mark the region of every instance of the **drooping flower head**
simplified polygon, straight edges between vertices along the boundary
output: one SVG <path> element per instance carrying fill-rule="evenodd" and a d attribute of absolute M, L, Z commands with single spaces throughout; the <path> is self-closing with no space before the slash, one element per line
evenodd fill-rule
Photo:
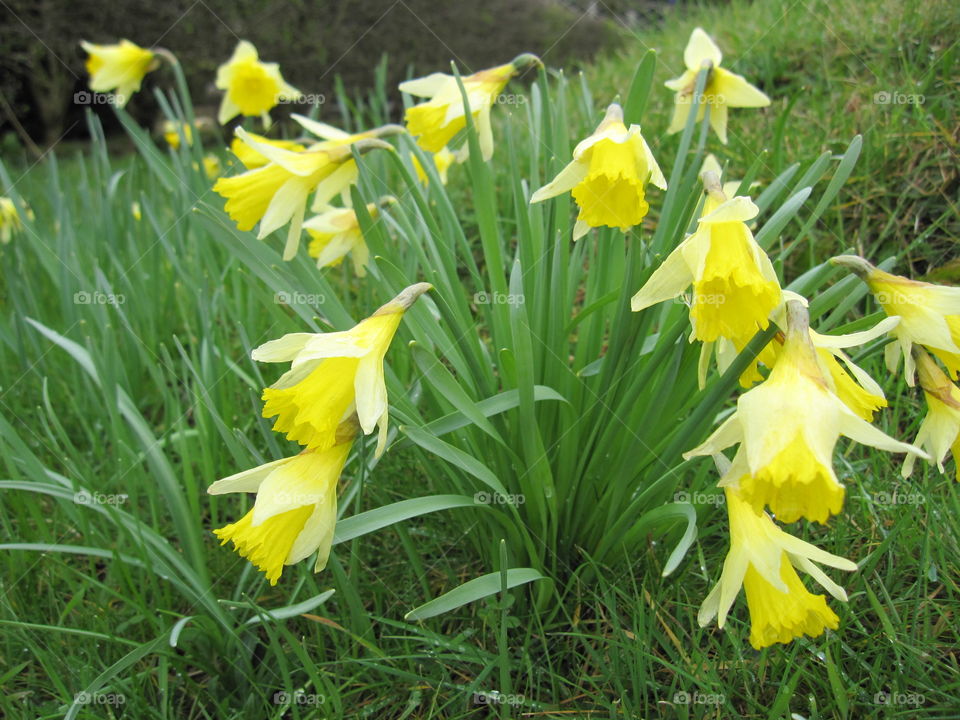
<path fill-rule="evenodd" d="M 337 429 L 344 420 L 356 413 L 361 430 L 369 435 L 378 424 L 380 429 L 377 454 L 385 447 L 388 419 L 388 401 L 383 366 L 384 357 L 405 311 L 431 286 L 425 282 L 409 287 L 349 331 L 328 333 L 293 333 L 263 344 L 252 352 L 253 359 L 262 362 L 291 362 L 291 369 L 263 393 L 263 417 L 275 418 L 274 429 L 311 450 L 325 450 L 334 444 Z"/>
<path fill-rule="evenodd" d="M 13 239 L 14 235 L 20 232 L 23 228 L 23 222 L 12 199 L 8 197 L 0 197 L 0 243 L 7 244 Z M 28 208 L 24 208 L 28 217 L 32 217 L 32 211 Z"/>
<path fill-rule="evenodd" d="M 822 523 L 842 509 L 845 487 L 839 483 L 832 466 L 833 451 L 840 435 L 883 450 L 927 456 L 922 450 L 893 439 L 864 420 L 835 395 L 824 376 L 810 338 L 807 311 L 801 302 L 791 299 L 787 304 L 787 326 L 783 347 L 766 381 L 739 397 L 736 411 L 700 446 L 684 454 L 685 458 L 718 453 L 736 443 L 742 443 L 730 468 L 720 485 L 735 487 L 741 497 L 759 512 L 766 506 L 783 522 L 793 522 L 802 517 Z"/>
<path fill-rule="evenodd" d="M 630 227 L 639 224 L 649 209 L 645 196 L 645 184 L 651 183 L 666 191 L 666 181 L 637 124 L 625 127 L 621 105 L 614 103 L 608 107 L 604 119 L 593 133 L 577 145 L 573 153 L 573 159 L 552 181 L 535 192 L 529 202 L 536 203 L 569 191 L 580 209 L 573 235 L 575 241 L 588 232 L 591 227 L 617 227 L 625 231 Z"/>
<path fill-rule="evenodd" d="M 770 313 L 780 304 L 781 294 L 779 282 L 768 257 L 756 242 L 747 224 L 760 211 L 748 197 L 742 196 L 727 200 L 720 189 L 718 179 L 709 193 L 696 231 L 682 242 L 664 261 L 632 299 L 631 305 L 634 312 L 680 295 L 692 284 L 690 318 L 693 325 L 693 338 L 710 343 L 722 337 L 741 348 L 759 331 L 768 327 Z"/>
<path fill-rule="evenodd" d="M 212 189 L 227 199 L 225 209 L 241 231 L 248 231 L 260 222 L 258 238 L 262 239 L 278 228 L 290 224 L 282 259 L 291 260 L 296 254 L 300 240 L 303 220 L 309 195 L 315 195 L 310 209 L 318 213 L 330 207 L 330 201 L 356 181 L 358 169 L 350 149 L 363 153 L 373 149 L 394 150 L 389 144 L 370 137 L 381 129 L 385 133 L 395 131 L 396 125 L 361 134 L 363 138 L 345 142 L 317 143 L 302 151 L 293 151 L 255 140 L 240 127 L 235 132 L 247 146 L 270 161 L 266 164 L 232 177 L 219 179 Z"/>
<path fill-rule="evenodd" d="M 891 333 L 897 341 L 887 346 L 887 366 L 892 373 L 896 371 L 901 353 L 903 355 L 907 384 L 914 386 L 915 364 L 911 350 L 914 345 L 922 345 L 944 363 L 954 380 L 960 373 L 960 288 L 936 285 L 912 280 L 882 271 L 858 256 L 844 255 L 833 258 L 831 262 L 848 268 L 859 275 L 867 284 L 877 301 L 889 316 L 899 316 L 902 320 Z"/>
<path fill-rule="evenodd" d="M 455 76 L 437 72 L 427 76 L 401 83 L 398 88 L 407 94 L 430 99 L 406 109 L 405 120 L 408 129 L 423 149 L 436 153 L 448 145 L 455 135 L 466 127 L 466 111 Z M 541 62 L 536 56 L 525 54 L 517 57 L 511 63 L 480 71 L 461 78 L 468 100 L 470 113 L 477 128 L 483 159 L 488 161 L 493 155 L 493 138 L 490 117 L 491 107 L 510 79 L 530 66 Z"/>
<path fill-rule="evenodd" d="M 704 600 L 697 620 L 702 628 L 717 617 L 719 627 L 723 628 L 730 609 L 742 586 L 745 591 L 750 617 L 750 643 L 757 650 L 778 643 L 787 643 L 801 636 L 818 637 L 826 629 L 837 629 L 839 622 L 838 616 L 827 606 L 824 594 L 814 595 L 807 590 L 795 569 L 806 572 L 835 598 L 845 602 L 847 598 L 845 591 L 828 577 L 814 562 L 847 571 L 856 571 L 856 565 L 847 559 L 831 554 L 784 532 L 765 513 L 757 511 L 731 488 L 725 488 L 725 494 L 730 526 L 731 543 L 719 581 Z"/>
<path fill-rule="evenodd" d="M 927 404 L 927 414 L 922 422 L 914 443 L 930 452 L 940 472 L 944 472 L 943 462 L 948 451 L 952 453 L 956 466 L 956 478 L 960 482 L 960 408 L 960 389 L 946 375 L 932 358 L 918 346 L 913 350 L 916 361 L 917 373 Z M 905 459 L 901 476 L 908 477 L 912 472 L 915 460 L 912 455 Z"/>
<path fill-rule="evenodd" d="M 249 117 L 264 116 L 282 100 L 296 98 L 300 92 L 285 82 L 281 75 L 278 64 L 261 62 L 254 44 L 241 39 L 230 59 L 218 68 L 215 84 L 218 89 L 225 91 L 218 114 L 218 123 L 225 124 L 238 115 Z"/>
<path fill-rule="evenodd" d="M 770 103 L 769 97 L 748 82 L 744 78 L 721 67 L 722 54 L 719 48 L 705 31 L 698 27 L 692 33 L 684 53 L 685 72 L 679 77 L 665 83 L 666 87 L 676 92 L 674 113 L 668 132 L 673 133 L 681 131 L 685 126 L 690 113 L 698 74 L 704 67 L 708 67 L 708 77 L 698 109 L 697 121 L 702 121 L 708 105 L 710 110 L 710 124 L 723 144 L 727 144 L 727 124 L 728 108 L 767 107 Z"/>
<path fill-rule="evenodd" d="M 92 91 L 102 93 L 114 93 L 116 104 L 123 108 L 135 92 L 139 90 L 146 74 L 158 66 L 155 53 L 125 39 L 116 44 L 102 45 L 81 41 L 81 46 L 88 54 L 86 68 L 90 77 L 89 86 Z"/>
<path fill-rule="evenodd" d="M 326 565 L 334 535 L 337 513 L 337 484 L 357 432 L 356 418 L 349 418 L 338 427 L 333 445 L 323 450 L 306 450 L 295 456 L 268 463 L 214 482 L 208 489 L 209 494 L 256 492 L 254 507 L 239 520 L 213 531 L 223 543 L 233 541 L 235 550 L 265 573 L 271 585 L 276 585 L 285 565 L 292 565 L 318 552 L 313 572 L 320 572 Z"/>
<path fill-rule="evenodd" d="M 364 239 L 356 212 L 353 208 L 333 208 L 304 222 L 304 227 L 312 239 L 308 249 L 310 256 L 316 258 L 318 267 L 326 267 L 338 265 L 347 254 L 351 254 L 355 271 L 358 277 L 364 277 L 366 273 L 365 267 L 369 260 L 369 250 Z M 373 220 L 378 217 L 381 207 L 395 202 L 395 198 L 385 196 L 377 203 L 370 203 L 365 207 Z"/>

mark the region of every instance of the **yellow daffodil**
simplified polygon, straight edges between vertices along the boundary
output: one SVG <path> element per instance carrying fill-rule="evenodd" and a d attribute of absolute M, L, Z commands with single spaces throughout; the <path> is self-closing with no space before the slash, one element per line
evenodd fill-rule
<path fill-rule="evenodd" d="M 315 194 L 311 210 L 319 212 L 329 207 L 331 199 L 348 188 L 357 178 L 357 167 L 350 150 L 355 147 L 360 153 L 377 148 L 393 150 L 392 146 L 375 139 L 359 140 L 350 144 L 336 143 L 332 146 L 321 143 L 301 151 L 292 151 L 256 141 L 240 127 L 235 132 L 245 144 L 268 159 L 269 163 L 232 177 L 219 179 L 212 189 L 227 199 L 225 209 L 241 231 L 251 230 L 259 221 L 260 225 L 258 238 L 262 239 L 278 228 L 290 224 L 283 256 L 283 260 L 292 260 L 299 246 L 303 220 L 309 196 Z"/>
<path fill-rule="evenodd" d="M 890 274 L 875 267 L 861 257 L 844 255 L 833 258 L 831 262 L 848 268 L 864 279 L 877 301 L 889 316 L 899 316 L 902 320 L 891 333 L 897 341 L 887 346 L 886 361 L 891 373 L 896 372 L 900 355 L 903 355 L 907 384 L 914 386 L 915 364 L 911 350 L 914 345 L 922 345 L 944 363 L 953 379 L 957 379 L 960 368 L 960 288 L 935 285 Z"/>
<path fill-rule="evenodd" d="M 645 184 L 651 183 L 666 191 L 666 181 L 649 147 L 641 134 L 639 125 L 624 126 L 622 107 L 614 102 L 608 107 L 605 117 L 593 134 L 579 143 L 574 150 L 573 159 L 551 182 L 537 190 L 531 197 L 530 202 L 536 203 L 569 191 L 580 209 L 573 235 L 575 241 L 588 232 L 591 227 L 617 227 L 625 232 L 629 227 L 639 224 L 649 209 L 645 196 Z"/>
<path fill-rule="evenodd" d="M 369 250 L 364 240 L 355 210 L 351 208 L 334 208 L 305 221 L 303 227 L 312 238 L 308 250 L 310 256 L 316 258 L 318 267 L 326 267 L 338 265 L 348 253 L 351 254 L 355 271 L 358 277 L 364 277 L 366 273 L 365 267 L 369 260 Z M 365 207 L 373 220 L 379 216 L 380 205 L 393 202 L 394 198 L 382 198 L 380 204 L 370 203 Z"/>
<path fill-rule="evenodd" d="M 943 462 L 948 451 L 952 453 L 956 467 L 956 478 L 960 482 L 960 409 L 960 389 L 946 375 L 929 355 L 919 348 L 915 348 L 917 373 L 927 404 L 927 413 L 920 427 L 915 444 L 929 451 L 937 465 L 940 472 L 944 472 Z M 903 477 L 908 477 L 912 472 L 915 460 L 914 456 L 907 456 L 902 471 Z"/>
<path fill-rule="evenodd" d="M 222 173 L 222 164 L 220 158 L 213 154 L 206 154 L 202 160 L 205 175 L 209 179 L 214 179 L 219 177 Z"/>
<path fill-rule="evenodd" d="M 704 68 L 708 68 L 708 76 L 698 108 L 697 121 L 702 121 L 708 105 L 710 109 L 709 122 L 723 144 L 727 144 L 727 122 L 728 108 L 767 107 L 770 103 L 769 97 L 748 82 L 741 76 L 720 67 L 722 52 L 702 28 L 694 28 L 684 53 L 685 72 L 679 77 L 665 83 L 666 87 L 676 92 L 674 113 L 668 132 L 673 133 L 681 131 L 685 126 L 691 110 L 698 72 Z"/>
<path fill-rule="evenodd" d="M 138 222 L 142 220 L 142 210 L 139 202 L 135 201 L 131 203 L 131 213 L 134 218 Z"/>
<path fill-rule="evenodd" d="M 247 169 L 256 169 L 269 163 L 268 158 L 257 151 L 238 136 L 231 141 L 230 150 Z M 298 142 L 290 140 L 275 140 L 253 133 L 247 133 L 247 137 L 260 144 L 294 152 L 304 151 L 305 146 Z"/>
<path fill-rule="evenodd" d="M 760 212 L 755 204 L 745 195 L 727 201 L 717 187 L 708 196 L 697 230 L 677 247 L 654 272 L 632 299 L 632 310 L 637 311 L 682 294 L 688 286 L 693 285 L 690 314 L 695 339 L 712 343 L 722 336 L 741 348 L 759 331 L 768 327 L 770 314 L 780 303 L 781 289 L 775 272 L 765 252 L 759 247 L 746 223 Z"/>
<path fill-rule="evenodd" d="M 169 146 L 175 150 L 179 148 L 181 143 L 181 133 L 188 146 L 192 146 L 193 140 L 192 128 L 186 123 L 179 123 L 169 120 L 164 120 L 162 127 L 163 138 Z"/>
<path fill-rule="evenodd" d="M 276 63 L 264 63 L 259 60 L 258 52 L 251 42 L 242 40 L 238 44 L 231 58 L 218 68 L 215 85 L 219 89 L 225 91 L 218 113 L 218 123 L 225 124 L 238 115 L 250 117 L 267 117 L 267 113 L 282 100 L 295 98 L 301 93 L 284 81 Z"/>
<path fill-rule="evenodd" d="M 0 197 L 0 243 L 7 244 L 13 239 L 14 235 L 20 232 L 23 228 L 23 222 L 12 199 L 8 197 Z M 33 216 L 31 212 L 27 207 L 26 212 L 29 218 Z"/>
<path fill-rule="evenodd" d="M 443 185 L 447 184 L 449 167 L 456 161 L 456 155 L 445 147 L 431 155 L 438 175 Z M 419 181 L 426 186 L 429 182 L 429 178 L 419 161 L 416 155 L 410 155 L 414 170 Z"/>
<path fill-rule="evenodd" d="M 466 111 L 459 86 L 454 76 L 438 72 L 427 76 L 401 83 L 398 88 L 407 94 L 430 99 L 406 109 L 405 120 L 410 134 L 416 137 L 419 145 L 430 152 L 440 152 L 466 125 Z M 489 160 L 493 153 L 493 138 L 490 117 L 491 107 L 511 78 L 531 65 L 541 63 L 536 56 L 525 54 L 516 58 L 510 63 L 481 71 L 461 78 L 468 100 L 470 112 L 477 129 L 483 160 Z"/>
<path fill-rule="evenodd" d="M 262 362 L 292 362 L 291 369 L 263 393 L 265 418 L 277 417 L 273 429 L 312 450 L 324 450 L 334 445 L 336 429 L 344 419 L 356 413 L 361 430 L 368 435 L 379 425 L 378 456 L 385 446 L 388 420 L 388 403 L 383 367 L 384 356 L 405 312 L 419 296 L 431 288 L 426 282 L 409 287 L 349 331 L 328 333 L 293 333 L 265 344 L 252 351 L 253 359 Z"/>
<path fill-rule="evenodd" d="M 845 488 L 839 483 L 832 466 L 833 449 L 841 435 L 883 450 L 927 456 L 921 449 L 893 439 L 861 418 L 832 392 L 823 374 L 809 332 L 807 311 L 799 301 L 792 300 L 787 303 L 787 327 L 783 347 L 767 380 L 739 398 L 736 411 L 700 446 L 684 454 L 685 458 L 718 453 L 736 443 L 742 444 L 721 486 L 735 486 L 741 496 L 759 512 L 767 505 L 781 521 L 792 522 L 802 517 L 822 523 L 841 510 Z"/>
<path fill-rule="evenodd" d="M 146 74 L 158 66 L 155 53 L 124 39 L 117 44 L 107 45 L 98 45 L 83 41 L 80 44 L 87 53 L 86 68 L 90 77 L 89 86 L 94 92 L 105 93 L 114 92 L 116 104 L 122 108 L 139 88 Z"/>
<path fill-rule="evenodd" d="M 337 487 L 339 478 L 356 434 L 356 421 L 348 419 L 338 429 L 334 444 L 323 450 L 306 450 L 295 456 L 268 463 L 214 482 L 207 490 L 211 495 L 252 491 L 256 496 L 253 508 L 239 520 L 214 531 L 223 544 L 232 541 L 236 551 L 265 573 L 270 585 L 276 585 L 284 566 L 297 563 L 318 552 L 314 572 L 320 572 L 326 565 L 333 540 L 337 514 Z"/>
<path fill-rule="evenodd" d="M 845 571 L 854 571 L 858 567 L 849 560 L 826 552 L 784 532 L 764 512 L 758 512 L 729 487 L 725 491 L 731 535 L 730 550 L 724 562 L 721 577 L 705 599 L 698 615 L 698 622 L 702 628 L 718 617 L 718 627 L 723 628 L 730 609 L 742 586 L 745 591 L 750 617 L 750 644 L 758 650 L 776 643 L 787 643 L 801 636 L 818 637 L 826 628 L 837 629 L 839 622 L 838 616 L 827 606 L 824 594 L 814 595 L 807 590 L 797 573 L 797 568 L 808 574 L 835 598 L 844 602 L 848 599 L 845 591 L 828 577 L 815 563 L 819 563 Z"/>

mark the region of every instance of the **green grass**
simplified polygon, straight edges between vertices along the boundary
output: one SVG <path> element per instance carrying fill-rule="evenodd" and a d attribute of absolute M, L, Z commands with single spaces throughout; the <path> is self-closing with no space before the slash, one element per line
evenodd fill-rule
<path fill-rule="evenodd" d="M 835 467 L 849 489 L 845 511 L 826 528 L 810 527 L 801 534 L 826 550 L 856 559 L 861 570 L 843 579 L 850 603 L 832 603 L 841 618 L 840 631 L 759 652 L 751 650 L 742 596 L 725 631 L 697 627 L 696 610 L 719 571 L 726 548 L 726 516 L 709 503 L 698 507 L 699 537 L 675 573 L 661 577 L 671 543 L 658 536 L 641 537 L 628 562 L 611 562 L 557 584 L 543 606 L 522 588 L 419 623 L 403 621 L 408 610 L 496 567 L 501 548 L 472 509 L 433 513 L 335 547 L 329 570 L 315 577 L 306 566 L 290 568 L 274 589 L 208 531 L 235 517 L 241 502 L 206 497 L 208 482 L 290 450 L 259 416 L 259 393 L 274 371 L 249 361 L 249 348 L 285 332 L 323 327 L 313 308 L 275 303 L 275 292 L 324 293 L 323 317 L 337 325 L 374 307 L 385 293 L 337 269 L 321 279 L 308 261 L 280 267 L 275 253 L 206 208 L 219 203 L 185 151 L 181 156 L 111 157 L 99 141 L 90 153 L 8 168 L 2 182 L 30 204 L 37 218 L 30 231 L 0 249 L 0 440 L 3 546 L 0 556 L 0 713 L 9 718 L 61 718 L 82 691 L 93 701 L 73 707 L 76 718 L 251 718 L 680 717 L 820 718 L 957 717 L 960 499 L 957 482 L 921 464 L 911 481 L 900 480 L 898 459 L 841 444 Z M 730 146 L 717 153 L 742 175 L 765 146 L 757 177 L 764 187 L 793 163 L 844 151 L 855 133 L 864 133 L 863 151 L 850 182 L 789 256 L 787 278 L 852 245 L 877 259 L 908 249 L 923 272 L 953 258 L 957 236 L 955 106 L 957 11 L 948 3 L 845 2 L 729 4 L 669 18 L 663 29 L 638 29 L 639 41 L 662 50 L 655 80 L 671 78 L 690 28 L 699 23 L 716 36 L 735 70 L 761 82 L 778 105 L 768 112 L 732 111 Z M 453 470 L 410 444 L 390 450 L 369 475 L 359 460 L 350 464 L 345 516 L 412 497 L 449 492 Z M 525 116 L 496 110 L 499 146 L 493 162 L 498 198 L 506 208 L 513 189 L 506 170 L 536 166 L 524 146 Z M 913 437 L 924 401 L 890 377 L 883 428 L 901 438 Z M 587 71 L 595 105 L 626 91 L 644 46 L 633 57 L 602 61 Z M 477 262 L 482 264 L 480 216 L 464 167 L 456 167 L 450 192 Z M 407 340 L 424 335 L 430 315 L 418 305 L 388 356 L 397 379 L 421 378 Z M 670 97 L 656 87 L 642 125 L 666 171 L 677 141 L 663 137 Z M 924 93 L 924 105 L 876 105 L 869 99 L 881 90 Z M 705 490 L 715 479 L 704 462 L 685 472 L 680 488 Z M 569 108 L 573 136 L 594 124 L 583 101 Z M 873 346 L 859 360 L 883 378 L 881 353 Z M 780 129 L 771 123 L 792 96 L 800 96 Z M 27 317 L 78 344 L 68 351 Z M 788 248 L 803 222 L 793 221 L 779 237 Z M 476 694 L 494 690 L 505 702 L 478 705 Z M 384 106 L 376 97 L 362 109 L 372 122 Z M 411 383 L 440 408 L 435 386 Z M 262 613 L 300 604 L 281 622 Z M 75 503 L 78 490 L 98 495 L 95 505 Z M 467 447 L 477 440 L 466 430 L 450 439 Z M 505 470 L 508 463 L 488 455 L 480 460 Z M 128 210 L 136 200 L 144 211 L 140 222 Z M 394 394 L 404 414 L 415 404 Z M 276 703 L 302 690 L 299 703 Z"/>

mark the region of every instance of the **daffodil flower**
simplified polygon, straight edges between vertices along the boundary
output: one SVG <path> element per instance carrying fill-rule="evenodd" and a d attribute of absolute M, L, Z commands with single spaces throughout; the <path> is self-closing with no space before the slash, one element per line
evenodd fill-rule
<path fill-rule="evenodd" d="M 769 97 L 740 76 L 721 67 L 722 54 L 719 48 L 705 31 L 698 27 L 693 30 L 684 53 L 685 72 L 679 77 L 666 82 L 664 86 L 676 92 L 674 114 L 667 132 L 674 133 L 681 131 L 685 126 L 691 110 L 698 72 L 708 68 L 708 76 L 698 108 L 697 121 L 702 121 L 708 105 L 710 109 L 709 122 L 723 144 L 727 144 L 727 124 L 728 108 L 742 108 L 765 107 L 771 104 Z"/>
<path fill-rule="evenodd" d="M 899 316 L 902 320 L 891 333 L 897 341 L 886 346 L 886 363 L 891 373 L 896 372 L 901 354 L 904 358 L 905 373 L 908 385 L 913 386 L 916 367 L 912 352 L 913 345 L 922 345 L 945 364 L 954 380 L 960 373 L 960 288 L 936 285 L 912 280 L 882 271 L 858 256 L 844 255 L 833 258 L 831 262 L 848 268 L 859 275 L 867 284 L 877 301 L 889 316 Z"/>
<path fill-rule="evenodd" d="M 431 155 L 438 175 L 442 184 L 446 186 L 448 179 L 448 170 L 450 166 L 456 162 L 456 155 L 445 146 Z M 416 155 L 410 155 L 414 170 L 419 181 L 424 185 L 429 184 L 429 178 Z"/>
<path fill-rule="evenodd" d="M 282 100 L 288 100 L 296 97 L 301 93 L 284 81 L 279 70 L 278 64 L 261 62 L 256 49 L 251 42 L 243 40 L 238 43 L 233 54 L 229 60 L 218 68 L 215 84 L 218 89 L 225 91 L 218 113 L 218 123 L 225 124 L 238 115 L 250 117 L 267 117 L 267 113 Z"/>
<path fill-rule="evenodd" d="M 960 389 L 946 375 L 929 355 L 920 348 L 915 348 L 917 373 L 927 404 L 927 413 L 920 427 L 915 444 L 929 451 L 940 472 L 944 472 L 943 462 L 948 451 L 951 451 L 956 465 L 956 478 L 960 482 Z M 902 469 L 902 477 L 909 477 L 912 473 L 915 461 L 914 456 L 907 456 Z"/>
<path fill-rule="evenodd" d="M 624 126 L 622 106 L 614 102 L 608 108 L 604 118 L 593 134 L 579 143 L 574 150 L 572 160 L 551 182 L 537 190 L 531 197 L 530 202 L 536 203 L 569 191 L 580 209 L 572 239 L 577 240 L 588 232 L 591 227 L 616 227 L 625 232 L 631 227 L 639 224 L 649 208 L 645 198 L 645 185 L 649 182 L 666 191 L 667 183 L 638 125 Z"/>
<path fill-rule="evenodd" d="M 317 267 L 326 267 L 338 265 L 347 254 L 351 254 L 355 271 L 358 277 L 364 277 L 366 273 L 365 267 L 369 260 L 369 250 L 365 242 L 355 210 L 351 208 L 333 208 L 304 222 L 304 228 L 312 238 L 308 249 L 309 255 L 317 260 Z M 375 219 L 379 216 L 380 206 L 394 202 L 394 197 L 381 198 L 380 203 L 369 203 L 366 207 L 371 217 Z"/>
<path fill-rule="evenodd" d="M 389 144 L 375 139 L 363 139 L 350 144 L 337 143 L 332 146 L 319 144 L 299 152 L 287 150 L 256 141 L 240 127 L 235 132 L 245 144 L 268 159 L 269 163 L 236 176 L 219 179 L 212 189 L 227 199 L 225 209 L 241 231 L 251 230 L 259 221 L 258 239 L 262 239 L 278 228 L 290 224 L 283 255 L 283 260 L 291 260 L 296 254 L 300 241 L 303 220 L 309 196 L 315 194 L 311 210 L 318 212 L 330 207 L 330 201 L 356 181 L 358 170 L 350 150 L 355 147 L 360 154 L 376 148 L 394 150 Z"/>
<path fill-rule="evenodd" d="M 430 99 L 408 108 L 405 113 L 405 120 L 410 134 L 416 137 L 419 145 L 424 149 L 435 153 L 441 151 L 466 125 L 466 111 L 456 77 L 438 72 L 424 77 L 403 82 L 398 87 L 403 93 Z M 481 71 L 461 78 L 468 100 L 470 113 L 476 126 L 483 159 L 488 161 L 492 156 L 494 147 L 490 114 L 492 106 L 510 79 L 529 66 L 541 63 L 536 56 L 525 54 L 516 58 L 510 63 Z"/>
<path fill-rule="evenodd" d="M 158 66 L 155 53 L 125 39 L 116 44 L 102 45 L 81 41 L 81 46 L 88 54 L 86 68 L 90 77 L 89 86 L 92 91 L 102 93 L 114 93 L 117 106 L 122 108 L 140 87 L 146 74 Z"/>
<path fill-rule="evenodd" d="M 268 158 L 257 151 L 240 137 L 236 137 L 231 141 L 230 150 L 248 170 L 262 167 L 270 162 Z M 290 140 L 275 140 L 253 133 L 246 133 L 247 137 L 260 144 L 294 152 L 299 152 L 306 149 L 304 145 L 296 141 Z"/>
<path fill-rule="evenodd" d="M 679 296 L 692 284 L 693 294 L 690 303 L 690 318 L 693 325 L 693 338 L 711 343 L 722 337 L 741 347 L 753 337 L 756 332 L 768 326 L 770 313 L 780 304 L 781 290 L 776 274 L 768 257 L 756 242 L 746 223 L 760 212 L 757 207 L 748 197 L 742 196 L 726 200 L 717 187 L 708 197 L 696 231 L 679 245 L 654 272 L 631 300 L 632 311 L 639 311 L 657 303 Z"/>
<path fill-rule="evenodd" d="M 698 623 L 703 628 L 716 617 L 720 628 L 724 627 L 727 615 L 742 587 L 745 591 L 750 617 L 750 643 L 757 650 L 778 643 L 787 643 L 801 636 L 818 637 L 826 629 L 837 629 L 839 618 L 828 606 L 824 594 L 814 595 L 807 590 L 796 571 L 800 569 L 809 575 L 835 598 L 844 602 L 848 599 L 844 589 L 831 580 L 815 563 L 819 563 L 845 571 L 854 571 L 858 567 L 849 560 L 829 553 L 782 531 L 766 513 L 758 512 L 730 488 L 725 488 L 725 495 L 730 525 L 731 543 L 719 581 L 704 600 L 698 615 Z"/>
<path fill-rule="evenodd" d="M 208 179 L 216 179 L 221 175 L 223 170 L 221 161 L 219 157 L 213 154 L 206 154 L 202 160 L 202 164 L 205 174 Z"/>
<path fill-rule="evenodd" d="M 14 235 L 20 232 L 23 228 L 23 222 L 12 199 L 8 197 L 0 197 L 0 243 L 7 244 L 13 239 Z M 31 211 L 27 207 L 26 212 L 28 216 L 32 217 Z"/>
<path fill-rule="evenodd" d="M 162 131 L 163 137 L 167 144 L 174 150 L 179 149 L 181 142 L 181 132 L 188 146 L 192 146 L 193 140 L 192 129 L 188 123 L 179 123 L 169 120 L 164 120 L 162 127 Z"/>
<path fill-rule="evenodd" d="M 832 466 L 833 450 L 841 435 L 882 450 L 927 456 L 923 450 L 891 438 L 856 414 L 833 392 L 824 376 L 809 333 L 807 311 L 800 302 L 792 300 L 787 303 L 787 328 L 783 347 L 767 380 L 738 399 L 736 411 L 700 446 L 684 454 L 684 458 L 715 454 L 737 443 L 742 443 L 732 466 L 720 484 L 735 487 L 742 498 L 759 511 L 768 506 L 777 518 L 792 523 L 802 517 L 822 523 L 842 509 L 845 487 L 839 483 Z"/>
<path fill-rule="evenodd" d="M 257 494 L 253 508 L 239 520 L 213 531 L 223 544 L 232 541 L 237 552 L 263 571 L 271 585 L 276 585 L 284 566 L 298 563 L 317 552 L 314 572 L 320 572 L 326 565 L 332 544 L 337 515 L 337 485 L 356 433 L 356 423 L 349 420 L 340 427 L 335 444 L 323 450 L 306 450 L 295 456 L 268 463 L 214 482 L 207 490 L 212 495 L 241 492 Z"/>
<path fill-rule="evenodd" d="M 262 362 L 292 362 L 291 369 L 263 393 L 263 417 L 276 418 L 273 430 L 285 433 L 288 438 L 312 450 L 323 450 L 333 446 L 337 429 L 344 419 L 356 413 L 360 427 L 368 435 L 378 426 L 380 430 L 377 451 L 378 456 L 385 447 L 388 419 L 388 400 L 383 368 L 384 357 L 405 311 L 431 286 L 425 282 L 409 287 L 349 331 L 328 333 L 292 333 L 264 344 L 253 351 L 253 359 Z"/>

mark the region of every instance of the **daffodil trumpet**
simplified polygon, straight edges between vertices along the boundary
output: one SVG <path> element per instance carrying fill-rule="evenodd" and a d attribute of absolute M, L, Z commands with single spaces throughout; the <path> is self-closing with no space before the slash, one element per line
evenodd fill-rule
<path fill-rule="evenodd" d="M 955 477 L 960 482 L 960 408 L 960 389 L 950 379 L 937 364 L 935 360 L 920 347 L 914 345 L 913 352 L 916 364 L 918 380 L 927 404 L 927 413 L 922 422 L 915 440 L 915 444 L 929 451 L 940 472 L 944 472 L 944 462 L 947 452 L 951 452 L 956 466 Z M 905 460 L 901 473 L 903 477 L 909 477 L 912 473 L 915 461 L 914 456 L 908 456 Z"/>
<path fill-rule="evenodd" d="M 135 92 L 139 91 L 146 74 L 158 68 L 160 57 L 173 58 L 169 52 L 143 48 L 128 40 L 124 39 L 118 43 L 100 45 L 81 40 L 80 45 L 88 55 L 85 66 L 89 76 L 89 86 L 92 91 L 100 93 L 113 93 L 115 103 L 119 108 L 123 108 Z"/>
<path fill-rule="evenodd" d="M 623 122 L 623 110 L 619 104 L 613 102 L 607 109 L 604 119 L 593 133 L 578 144 L 573 152 L 573 159 L 551 182 L 534 192 L 530 199 L 531 205 L 569 191 L 580 209 L 573 233 L 573 240 L 579 239 L 592 228 L 604 226 L 620 228 L 623 232 L 640 223 L 650 208 L 645 198 L 645 186 L 650 183 L 666 191 L 666 180 L 641 132 L 640 126 L 635 124 L 628 129 Z"/>

